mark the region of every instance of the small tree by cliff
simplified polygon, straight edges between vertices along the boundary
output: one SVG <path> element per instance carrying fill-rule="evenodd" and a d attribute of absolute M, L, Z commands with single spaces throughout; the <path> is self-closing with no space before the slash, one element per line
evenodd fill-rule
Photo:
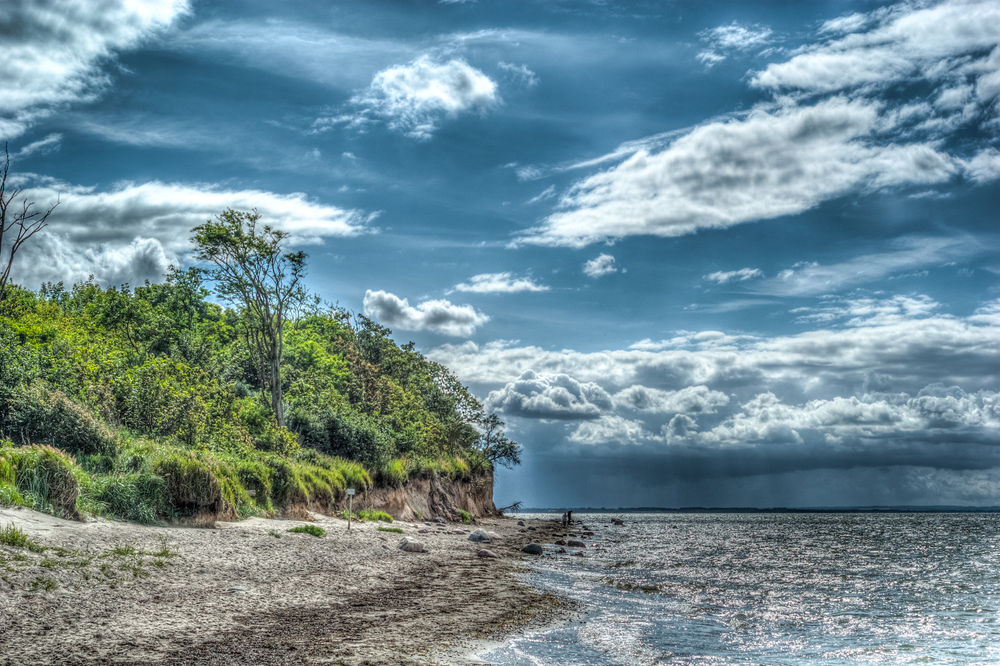
<path fill-rule="evenodd" d="M 505 433 L 505 425 L 495 414 L 491 414 L 482 420 L 482 432 L 479 444 L 480 451 L 491 463 L 510 468 L 520 463 L 521 445 L 508 438 Z"/>
<path fill-rule="evenodd" d="M 24 243 L 47 226 L 47 219 L 56 207 L 58 202 L 47 209 L 39 209 L 25 198 L 18 203 L 14 202 L 23 190 L 18 187 L 11 187 L 7 180 L 11 162 L 8 148 L 5 142 L 3 163 L 0 167 L 0 302 L 4 299 L 6 288 L 16 254 Z"/>
<path fill-rule="evenodd" d="M 215 292 L 226 301 L 243 308 L 249 337 L 266 381 L 273 412 L 279 426 L 285 425 L 281 372 L 284 343 L 284 328 L 289 316 L 303 301 L 306 295 L 301 283 L 305 270 L 305 252 L 284 252 L 288 234 L 268 225 L 258 226 L 261 216 L 255 211 L 239 211 L 227 209 L 217 217 L 193 229 L 196 257 L 216 266 L 206 272 L 215 283 Z"/>

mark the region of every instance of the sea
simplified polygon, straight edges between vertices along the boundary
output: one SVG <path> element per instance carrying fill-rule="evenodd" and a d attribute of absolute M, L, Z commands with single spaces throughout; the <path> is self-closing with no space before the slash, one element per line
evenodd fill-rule
<path fill-rule="evenodd" d="M 1000 664 L 1000 513 L 574 513 L 573 532 L 592 531 L 584 548 L 533 558 L 526 578 L 532 585 L 574 601 L 579 611 L 567 620 L 528 631 L 476 655 L 482 662 L 501 664 Z M 521 514 L 525 518 L 560 518 L 559 514 Z"/>

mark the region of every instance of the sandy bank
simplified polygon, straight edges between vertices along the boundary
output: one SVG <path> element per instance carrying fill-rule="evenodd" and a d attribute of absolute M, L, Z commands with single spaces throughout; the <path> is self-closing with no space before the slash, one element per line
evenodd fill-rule
<path fill-rule="evenodd" d="M 0 528 L 12 522 L 47 550 L 40 552 L 0 546 L 0 664 L 107 663 L 427 663 L 442 659 L 453 663 L 469 640 L 495 637 L 554 615 L 561 602 L 520 582 L 514 574 L 523 556 L 519 549 L 531 540 L 551 543 L 559 525 L 541 521 L 527 521 L 538 530 L 527 532 L 513 520 L 485 520 L 482 526 L 503 536 L 492 545 L 468 542 L 469 525 L 428 526 L 422 523 L 394 523 L 404 534 L 378 531 L 373 523 L 356 524 L 349 534 L 344 520 L 319 516 L 314 524 L 328 531 L 324 538 L 286 532 L 303 521 L 252 519 L 236 523 L 218 523 L 218 529 L 145 526 L 101 520 L 77 523 L 22 509 L 0 509 Z M 429 553 L 405 553 L 396 547 L 403 535 L 424 541 Z M 483 544 L 501 557 L 485 560 L 476 554 Z"/>

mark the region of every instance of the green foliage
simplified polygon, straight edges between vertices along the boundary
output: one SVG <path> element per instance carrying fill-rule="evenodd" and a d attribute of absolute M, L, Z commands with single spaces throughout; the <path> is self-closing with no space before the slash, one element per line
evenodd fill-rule
<path fill-rule="evenodd" d="M 391 515 L 383 511 L 363 509 L 357 513 L 359 519 L 364 521 L 383 522 L 393 523 L 393 519 Z"/>
<path fill-rule="evenodd" d="M 472 523 L 473 521 L 471 514 L 465 510 L 459 509 L 458 513 L 461 518 L 463 523 L 468 525 Z"/>
<path fill-rule="evenodd" d="M 80 486 L 77 476 L 79 470 L 75 465 L 75 460 L 63 451 L 44 445 L 32 445 L 18 448 L 4 447 L 0 449 L 0 458 L 5 459 L 15 471 L 15 485 L 22 495 L 24 504 L 38 510 L 46 511 L 65 518 L 77 518 L 79 515 L 76 504 L 80 493 Z"/>
<path fill-rule="evenodd" d="M 323 537 L 327 534 L 325 530 L 315 525 L 302 525 L 287 530 L 287 532 L 308 534 L 315 537 Z"/>
<path fill-rule="evenodd" d="M 403 533 L 403 529 L 395 527 L 389 527 L 379 526 L 375 529 L 382 532 L 389 532 L 401 534 Z"/>
<path fill-rule="evenodd" d="M 115 439 L 112 432 L 83 406 L 70 398 L 62 391 L 51 389 L 40 383 L 35 383 L 10 391 L 6 406 L 5 415 L 0 425 L 6 436 L 25 444 L 31 443 L 48 444 L 77 453 L 112 453 L 115 449 Z"/>
<path fill-rule="evenodd" d="M 500 419 L 486 416 L 479 402 L 448 369 L 423 357 L 411 343 L 400 346 L 391 337 L 391 331 L 363 315 L 308 304 L 300 287 L 305 256 L 281 250 L 285 234 L 259 225 L 257 214 L 227 211 L 194 231 L 198 254 L 216 268 L 211 285 L 234 307 L 225 309 L 209 301 L 201 269 L 170 269 L 164 283 L 104 288 L 90 280 L 70 286 L 47 284 L 36 294 L 11 285 L 0 305 L 0 434 L 21 446 L 0 440 L 0 504 L 17 504 L 72 517 L 79 511 L 147 523 L 171 519 L 297 514 L 302 508 L 328 513 L 341 505 L 348 487 L 363 492 L 375 485 L 400 487 L 413 477 L 473 478 L 516 459 L 517 446 L 504 439 Z M 283 314 L 266 317 L 266 305 L 281 293 Z M 250 272 L 226 273 L 226 261 L 245 260 Z"/>
<path fill-rule="evenodd" d="M 0 545 L 8 546 L 18 548 L 24 548 L 36 552 L 41 552 L 45 550 L 42 546 L 31 540 L 22 530 L 11 522 L 0 530 Z"/>

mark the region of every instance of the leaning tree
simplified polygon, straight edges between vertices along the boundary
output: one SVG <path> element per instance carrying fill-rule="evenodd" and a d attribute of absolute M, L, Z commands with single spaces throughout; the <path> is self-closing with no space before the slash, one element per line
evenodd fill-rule
<path fill-rule="evenodd" d="M 0 301 L 3 301 L 15 257 L 24 243 L 47 226 L 47 219 L 59 203 L 58 201 L 47 209 L 36 208 L 35 203 L 21 196 L 24 189 L 8 182 L 11 159 L 5 141 L 3 162 L 0 168 Z"/>

